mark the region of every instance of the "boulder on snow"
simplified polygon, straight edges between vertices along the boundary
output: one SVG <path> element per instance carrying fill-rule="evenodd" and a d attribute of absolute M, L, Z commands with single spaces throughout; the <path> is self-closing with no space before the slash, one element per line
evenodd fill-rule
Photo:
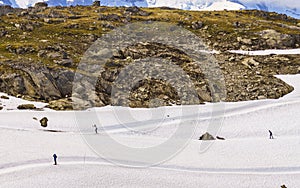
<path fill-rule="evenodd" d="M 47 122 L 48 124 L 48 118 L 47 117 L 43 117 L 40 121 L 41 126 L 43 127 L 47 127 L 48 126 Z"/>
<path fill-rule="evenodd" d="M 201 136 L 200 136 L 199 140 L 215 140 L 215 138 L 207 132 L 206 133 Z"/>
<path fill-rule="evenodd" d="M 9 99 L 9 97 L 7 96 L 2 95 L 0 98 L 3 99 Z"/>
<path fill-rule="evenodd" d="M 221 140 L 225 140 L 225 138 L 218 136 L 216 136 L 216 139 Z"/>
<path fill-rule="evenodd" d="M 3 108 L 3 106 L 0 106 L 0 110 L 4 109 Z"/>
<path fill-rule="evenodd" d="M 32 104 L 22 104 L 17 107 L 19 110 L 33 109 L 36 109 L 36 107 Z"/>

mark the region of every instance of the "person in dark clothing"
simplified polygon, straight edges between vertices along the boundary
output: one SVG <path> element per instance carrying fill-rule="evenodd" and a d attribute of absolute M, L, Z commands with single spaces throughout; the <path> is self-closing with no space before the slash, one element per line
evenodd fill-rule
<path fill-rule="evenodd" d="M 96 135 L 97 133 L 98 135 L 98 129 L 96 125 L 94 125 Z"/>
<path fill-rule="evenodd" d="M 273 134 L 269 129 L 270 139 L 274 139 Z"/>
<path fill-rule="evenodd" d="M 54 165 L 57 165 L 57 155 L 55 154 L 53 154 L 54 161 Z"/>

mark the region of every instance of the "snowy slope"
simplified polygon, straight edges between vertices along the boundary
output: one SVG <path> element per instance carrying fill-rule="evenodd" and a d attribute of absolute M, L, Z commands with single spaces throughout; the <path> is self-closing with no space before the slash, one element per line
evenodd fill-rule
<path fill-rule="evenodd" d="M 218 10 L 220 11 L 225 9 L 228 10 L 242 10 L 246 8 L 246 7 L 237 3 L 234 3 L 229 1 L 223 0 L 224 1 L 216 2 L 212 3 L 211 5 L 206 8 L 201 9 L 201 10 L 210 11 L 214 11 L 214 10 L 218 11 Z"/>
<path fill-rule="evenodd" d="M 279 100 L 268 100 L 233 103 L 226 104 L 226 118 L 219 134 L 225 137 L 226 141 L 216 141 L 206 152 L 201 153 L 199 149 L 201 142 L 197 141 L 197 137 L 206 130 L 207 120 L 201 121 L 194 137 L 185 149 L 165 163 L 149 168 L 124 168 L 110 163 L 100 158 L 92 152 L 82 139 L 80 135 L 63 126 L 60 129 L 68 132 L 54 133 L 41 131 L 35 123 L 30 130 L 25 126 L 33 116 L 49 116 L 51 128 L 57 128 L 61 125 L 52 125 L 59 122 L 68 123 L 76 127 L 74 120 L 74 112 L 65 112 L 59 116 L 56 112 L 12 111 L 0 111 L 0 120 L 1 124 L 11 123 L 4 128 L 0 128 L 0 187 L 121 187 L 177 187 L 196 187 L 200 185 L 204 187 L 279 187 L 284 184 L 288 187 L 300 187 L 300 152 L 298 148 L 300 139 L 299 115 L 300 101 L 300 75 L 279 77 L 295 87 L 295 91 Z M 172 130 L 174 122 L 165 123 L 170 126 L 162 125 L 163 129 L 147 135 L 129 134 L 120 130 L 112 134 L 123 144 L 149 144 L 161 139 Z M 104 126 L 114 124 L 112 107 L 99 108 Z M 147 116 L 152 113 L 147 110 L 135 109 L 131 111 L 140 122 L 141 127 L 148 120 Z M 174 107 L 166 110 L 173 119 L 182 107 Z M 53 166 L 51 156 L 54 152 L 58 154 L 58 166 Z M 209 106 L 187 106 L 185 110 L 195 111 L 196 108 L 209 108 Z M 275 140 L 269 140 L 267 130 L 272 129 L 275 135 Z M 7 106 L 15 103 L 16 98 L 10 98 L 10 103 L 6 102 Z M 186 117 L 187 121 L 197 116 Z M 155 111 L 160 109 L 151 109 Z"/>
<path fill-rule="evenodd" d="M 20 111 L 15 108 L 17 103 L 32 103 L 12 97 L 0 101 L 6 108 L 0 112 L 0 187 L 128 187 L 133 185 L 137 187 L 196 187 L 200 186 L 205 187 L 279 187 L 284 184 L 288 187 L 300 187 L 300 152 L 299 148 L 300 138 L 300 75 L 287 75 L 279 77 L 289 84 L 295 86 L 295 90 L 281 99 L 240 102 L 236 103 L 225 103 L 225 113 L 222 127 L 218 134 L 226 138 L 226 141 L 214 141 L 210 148 L 202 153 L 200 149 L 202 142 L 196 139 L 206 131 L 211 118 L 206 115 L 211 112 L 213 104 L 179 107 L 166 107 L 154 109 L 133 109 L 109 107 L 91 109 L 98 113 L 104 130 L 120 143 L 132 147 L 149 147 L 165 140 L 177 129 L 179 120 L 185 122 L 184 126 L 188 126 L 191 121 L 197 121 L 198 124 L 194 135 L 186 147 L 171 159 L 159 165 L 148 168 L 126 168 L 115 165 L 99 157 L 92 151 L 79 134 L 74 112 L 57 112 L 46 109 L 42 111 Z M 92 122 L 86 117 L 87 130 L 82 133 L 96 137 L 104 136 L 101 129 L 98 135 L 93 134 Z M 39 119 L 46 115 L 49 119 L 49 127 L 42 129 L 32 117 L 36 117 Z M 125 111 L 129 111 L 133 118 L 126 120 L 121 127 L 120 118 Z M 136 126 L 147 129 L 157 127 L 144 135 L 133 131 Z M 52 153 L 58 154 L 58 166 L 52 166 Z M 268 128 L 274 132 L 274 140 L 268 139 Z M 54 132 L 42 131 L 47 129 L 64 131 L 62 132 Z M 180 116 L 183 109 L 189 114 L 184 116 Z M 42 108 L 44 103 L 33 103 Z M 83 111 L 85 116 L 92 111 Z M 118 160 L 122 160 L 124 156 L 120 155 Z M 167 121 L 161 121 L 161 117 Z"/>

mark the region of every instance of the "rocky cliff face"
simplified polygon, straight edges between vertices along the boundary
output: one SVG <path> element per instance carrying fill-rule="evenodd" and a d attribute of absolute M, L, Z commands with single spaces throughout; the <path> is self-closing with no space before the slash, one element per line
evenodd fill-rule
<path fill-rule="evenodd" d="M 188 30 L 203 39 L 208 47 L 221 52 L 213 55 L 217 60 L 224 77 L 226 95 L 219 100 L 230 101 L 255 100 L 269 98 L 278 98 L 292 91 L 293 88 L 275 77 L 276 74 L 298 74 L 300 61 L 299 55 L 274 55 L 254 57 L 229 53 L 228 50 L 256 50 L 280 48 L 286 49 L 299 47 L 300 41 L 300 33 L 299 20 L 292 19 L 278 14 L 255 11 L 194 12 L 161 8 L 141 9 L 136 7 L 126 8 L 114 8 L 90 6 L 60 7 L 53 7 L 38 6 L 28 9 L 13 9 L 6 7 L 0 19 L 0 91 L 13 95 L 30 99 L 50 102 L 50 108 L 63 110 L 72 108 L 71 101 L 78 101 L 80 97 L 72 91 L 74 76 L 78 65 L 86 50 L 99 38 L 114 29 L 127 24 L 139 21 L 161 21 L 170 23 Z M 210 87 L 202 71 L 189 56 L 178 49 L 152 41 L 146 43 L 137 43 L 120 50 L 111 57 L 99 75 L 92 78 L 97 81 L 94 95 L 96 99 L 92 106 L 117 105 L 125 105 L 133 107 L 155 107 L 165 105 L 182 104 L 200 104 L 204 102 L 213 101 L 215 91 Z M 143 60 L 148 57 L 163 58 L 179 66 L 185 71 L 195 87 L 197 100 L 188 103 L 184 103 L 176 89 L 163 79 L 144 79 L 134 86 L 130 92 L 127 102 L 118 94 L 112 97 L 112 89 L 122 69 L 127 66 Z M 141 66 L 127 73 L 134 75 L 137 71 L 143 74 L 145 69 Z M 80 95 L 85 91 L 75 91 Z M 176 79 L 176 71 L 172 74 Z M 79 101 L 80 104 L 88 101 Z"/>

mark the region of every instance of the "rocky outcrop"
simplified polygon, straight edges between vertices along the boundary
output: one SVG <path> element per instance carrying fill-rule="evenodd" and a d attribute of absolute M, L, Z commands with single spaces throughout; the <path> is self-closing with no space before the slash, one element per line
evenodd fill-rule
<path fill-rule="evenodd" d="M 8 61 L 10 62 L 0 63 L 0 73 L 1 71 L 0 80 L 0 87 L 2 91 L 14 96 L 21 95 L 27 95 L 34 99 L 37 99 L 43 101 L 49 101 L 59 99 L 71 94 L 73 76 L 74 72 L 59 68 L 50 69 L 42 64 L 27 63 L 23 63 Z"/>
<path fill-rule="evenodd" d="M 180 52 L 176 49 L 164 45 L 153 43 L 139 43 L 135 45 L 121 50 L 113 55 L 114 57 L 111 61 L 106 64 L 97 82 L 96 91 L 98 96 L 102 103 L 107 104 L 135 107 L 154 107 L 178 104 L 200 104 L 206 101 L 212 101 L 211 95 L 211 91 L 206 87 L 207 83 L 203 73 L 196 63 L 191 61 L 184 53 Z M 154 59 L 151 64 L 147 59 L 147 57 L 160 58 L 159 63 L 155 64 Z M 186 90 L 195 91 L 196 99 L 186 94 Z M 178 85 L 178 81 L 182 81 L 184 82 Z M 164 62 L 161 58 L 167 59 Z M 179 68 L 169 68 L 173 66 Z M 123 69 L 127 66 L 126 70 Z"/>

